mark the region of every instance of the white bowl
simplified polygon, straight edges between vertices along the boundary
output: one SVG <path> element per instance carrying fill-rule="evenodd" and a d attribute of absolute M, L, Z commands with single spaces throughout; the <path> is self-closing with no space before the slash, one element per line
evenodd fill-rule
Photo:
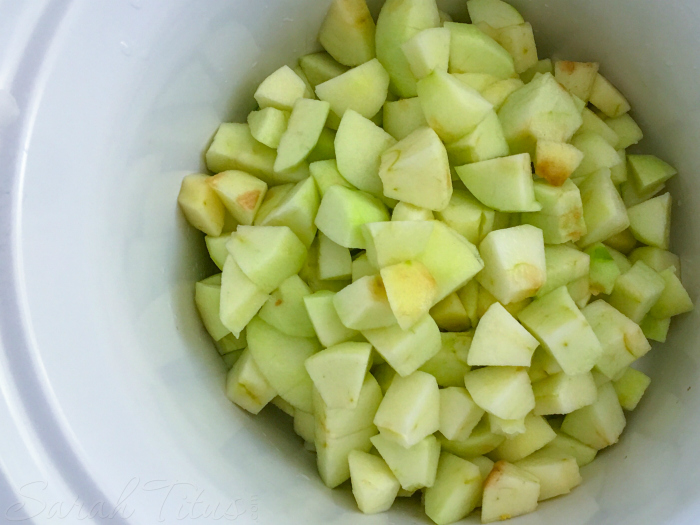
<path fill-rule="evenodd" d="M 182 175 L 202 168 L 201 153 L 221 120 L 242 120 L 252 107 L 253 87 L 271 71 L 312 49 L 327 0 L 140 0 L 103 2 L 35 2 L 0 2 L 0 181 L 0 220 L 7 226 L 0 231 L 1 437 L 0 522 L 25 517 L 43 524 L 63 515 L 67 524 L 91 514 L 112 523 L 220 523 L 235 517 L 235 523 L 287 524 L 428 523 L 415 504 L 402 503 L 388 514 L 360 517 L 348 490 L 327 491 L 315 473 L 314 459 L 273 408 L 254 419 L 232 405 L 223 395 L 224 366 L 200 325 L 192 300 L 193 282 L 210 272 L 201 235 L 187 227 L 175 204 Z M 676 199 L 673 243 L 683 260 L 683 279 L 695 299 L 700 289 L 700 224 L 693 199 L 699 200 L 700 72 L 700 4 L 693 0 L 669 3 L 650 0 L 520 0 L 514 2 L 535 28 L 541 55 L 601 61 L 603 72 L 628 96 L 646 135 L 642 148 L 671 161 L 681 172 L 670 185 Z M 658 346 L 646 361 L 654 382 L 620 442 L 584 470 L 585 483 L 569 496 L 542 504 L 537 513 L 514 522 L 520 524 L 673 525 L 697 523 L 700 508 L 699 457 L 698 313 L 674 321 L 668 343 Z M 464 0 L 441 3 L 463 17 Z"/>

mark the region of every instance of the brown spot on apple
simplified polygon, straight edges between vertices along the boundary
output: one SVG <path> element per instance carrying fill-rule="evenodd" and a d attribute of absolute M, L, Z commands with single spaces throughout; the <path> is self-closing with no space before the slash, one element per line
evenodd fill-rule
<path fill-rule="evenodd" d="M 280 306 L 283 302 L 283 300 L 281 299 L 277 299 L 276 303 L 275 301 L 275 306 Z"/>
<path fill-rule="evenodd" d="M 560 70 L 564 73 L 569 74 L 573 74 L 577 67 L 576 62 L 570 61 L 561 61 L 558 63 Z"/>
<path fill-rule="evenodd" d="M 501 460 L 495 463 L 491 471 L 487 477 L 484 483 L 484 489 L 488 488 L 497 484 L 499 480 L 502 476 L 504 470 L 507 465 L 505 461 Z"/>
<path fill-rule="evenodd" d="M 535 166 L 535 173 L 554 186 L 560 186 L 564 184 L 571 174 L 565 165 L 563 166 L 555 161 L 546 158 L 544 159 L 537 159 Z"/>
<path fill-rule="evenodd" d="M 260 190 L 251 190 L 244 193 L 239 196 L 236 201 L 242 208 L 248 211 L 254 210 L 257 203 L 259 199 L 261 192 Z"/>

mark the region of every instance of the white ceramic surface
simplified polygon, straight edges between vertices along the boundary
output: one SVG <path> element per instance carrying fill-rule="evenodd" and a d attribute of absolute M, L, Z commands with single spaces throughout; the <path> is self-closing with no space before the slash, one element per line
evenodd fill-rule
<path fill-rule="evenodd" d="M 187 227 L 174 204 L 182 175 L 201 168 L 201 153 L 221 120 L 242 119 L 251 108 L 254 86 L 270 71 L 312 49 L 326 0 L 113 0 L 0 0 L 0 326 L 2 349 L 0 356 L 0 467 L 0 522 L 32 518 L 36 523 L 89 522 L 143 524 L 163 523 L 368 524 L 428 523 L 413 505 L 401 504 L 397 510 L 378 516 L 360 518 L 348 490 L 327 491 L 316 476 L 313 459 L 274 408 L 253 419 L 231 405 L 223 396 L 224 367 L 200 326 L 192 302 L 193 282 L 210 271 L 201 236 Z M 700 224 L 693 200 L 700 200 L 700 147 L 700 56 L 700 4 L 692 0 L 669 3 L 650 0 L 521 0 L 514 2 L 535 27 L 541 55 L 602 61 L 602 71 L 628 95 L 646 135 L 643 147 L 671 161 L 681 172 L 671 185 L 676 196 L 674 246 L 682 255 L 684 281 L 695 299 L 700 291 Z M 645 361 L 654 381 L 621 442 L 584 471 L 585 484 L 570 496 L 543 504 L 537 513 L 513 524 L 624 525 L 695 524 L 700 506 L 700 458 L 696 454 L 700 424 L 698 313 L 674 322 L 671 338 Z M 441 2 L 460 19 L 465 15 L 464 1 Z"/>

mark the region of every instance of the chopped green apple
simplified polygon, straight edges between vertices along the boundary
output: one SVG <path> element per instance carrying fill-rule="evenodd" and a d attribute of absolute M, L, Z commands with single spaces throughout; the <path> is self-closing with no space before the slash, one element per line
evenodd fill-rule
<path fill-rule="evenodd" d="M 583 159 L 575 172 L 572 173 L 572 180 L 583 180 L 591 174 L 603 168 L 612 168 L 621 163 L 620 157 L 615 149 L 599 134 L 589 131 L 579 131 L 572 139 L 571 144 L 581 151 L 584 155 Z"/>
<path fill-rule="evenodd" d="M 586 373 L 572 376 L 560 372 L 532 384 L 535 397 L 536 405 L 534 412 L 537 415 L 567 414 L 591 404 L 596 401 L 597 395 L 596 386 L 591 373 Z"/>
<path fill-rule="evenodd" d="M 271 107 L 285 111 L 291 111 L 297 100 L 303 97 L 305 92 L 306 87 L 303 81 L 292 69 L 287 66 L 282 66 L 263 81 L 255 92 L 254 97 L 258 103 L 261 109 Z"/>
<path fill-rule="evenodd" d="M 524 19 L 516 9 L 502 0 L 467 0 L 467 7 L 470 18 L 474 24 L 485 22 L 496 29 L 524 23 Z"/>
<path fill-rule="evenodd" d="M 372 436 L 377 433 L 373 420 L 377 410 L 382 400 L 382 392 L 380 386 L 371 374 L 366 374 L 359 395 L 359 399 L 355 408 L 332 408 L 327 406 L 319 392 L 314 388 L 312 392 L 312 410 L 314 417 L 315 430 L 314 431 L 316 439 L 323 438 L 339 438 L 350 435 L 369 428 L 373 430 Z"/>
<path fill-rule="evenodd" d="M 317 434 L 315 441 L 315 447 L 317 455 L 317 466 L 320 477 L 327 487 L 334 488 L 350 479 L 349 455 L 354 451 L 369 452 L 372 446 L 370 438 L 378 432 L 375 427 L 369 427 L 352 434 L 336 438 Z"/>
<path fill-rule="evenodd" d="M 383 113 L 383 126 L 385 130 L 397 140 L 401 140 L 409 135 L 417 129 L 428 125 L 424 114 L 419 97 L 417 97 L 392 101 L 387 101 L 384 106 Z"/>
<path fill-rule="evenodd" d="M 230 334 L 230 330 L 222 323 L 220 318 L 221 274 L 218 274 L 195 284 L 195 303 L 205 328 L 215 342 Z"/>
<path fill-rule="evenodd" d="M 375 25 L 365 0 L 334 0 L 330 6 L 319 32 L 319 41 L 326 51 L 338 62 L 347 66 L 358 66 L 375 58 Z"/>
<path fill-rule="evenodd" d="M 570 455 L 554 450 L 541 450 L 514 464 L 520 468 L 533 475 L 539 480 L 540 486 L 539 502 L 558 496 L 570 493 L 571 489 L 581 484 L 582 479 L 576 459 Z"/>
<path fill-rule="evenodd" d="M 516 436 L 525 432 L 526 429 L 525 424 L 525 418 L 511 420 L 507 419 L 503 419 L 493 415 L 492 413 L 487 415 L 492 433 L 503 436 L 507 439 L 511 439 Z"/>
<path fill-rule="evenodd" d="M 340 319 L 345 327 L 356 330 L 366 330 L 386 327 L 396 324 L 397 320 L 392 311 L 384 284 L 380 275 L 364 277 L 344 288 L 333 297 L 333 303 Z"/>
<path fill-rule="evenodd" d="M 672 199 L 670 193 L 669 192 L 629 208 L 627 211 L 630 222 L 630 229 L 635 238 L 644 244 L 666 250 L 669 248 L 670 240 Z"/>
<path fill-rule="evenodd" d="M 635 410 L 646 390 L 650 384 L 651 380 L 646 374 L 632 368 L 626 368 L 621 377 L 612 383 L 621 406 L 624 410 L 631 411 Z"/>
<path fill-rule="evenodd" d="M 442 27 L 424 29 L 402 45 L 402 49 L 407 60 L 412 73 L 417 80 L 421 79 L 429 75 L 432 71 L 437 70 L 447 72 L 450 55 L 450 33 L 449 29 Z"/>
<path fill-rule="evenodd" d="M 384 362 L 385 363 L 378 364 L 373 367 L 371 371 L 372 374 L 376 379 L 379 384 L 383 394 L 385 394 L 394 378 L 397 374 L 393 369 L 388 363 Z"/>
<path fill-rule="evenodd" d="M 335 140 L 336 132 L 332 129 L 328 127 L 324 127 L 319 137 L 317 144 L 308 156 L 306 160 L 310 163 L 325 160 L 330 160 L 334 159 L 336 155 L 334 142 Z"/>
<path fill-rule="evenodd" d="M 379 167 L 379 175 L 385 196 L 431 210 L 442 210 L 448 205 L 452 192 L 452 183 L 447 153 L 439 137 L 431 128 L 425 127 L 418 129 L 392 147 L 385 150 L 381 156 L 381 163 Z"/>
<path fill-rule="evenodd" d="M 502 443 L 506 439 L 503 435 L 496 434 L 491 431 L 490 425 L 488 417 L 483 417 L 474 429 L 468 438 L 464 440 L 449 440 L 441 434 L 438 435 L 442 448 L 446 451 L 467 459 L 480 455 L 489 453 Z"/>
<path fill-rule="evenodd" d="M 218 341 L 214 342 L 220 355 L 224 356 L 230 353 L 241 351 L 247 347 L 247 343 L 245 333 L 245 330 L 237 337 L 232 334 L 228 334 Z"/>
<path fill-rule="evenodd" d="M 399 201 L 393 210 L 391 218 L 392 221 L 431 221 L 434 219 L 434 215 L 432 211 L 408 203 L 400 202 Z"/>
<path fill-rule="evenodd" d="M 465 308 L 457 294 L 453 292 L 431 308 L 429 312 L 431 317 L 433 318 L 440 329 L 449 332 L 460 332 L 468 330 L 471 324 Z"/>
<path fill-rule="evenodd" d="M 624 202 L 627 207 L 630 207 L 643 202 L 653 197 L 662 191 L 665 187 L 664 183 L 653 185 L 646 191 L 642 192 L 638 191 L 633 180 L 628 180 L 620 185 L 620 192 Z M 632 172 L 632 165 L 628 160 L 628 172 Z"/>
<path fill-rule="evenodd" d="M 380 273 L 389 303 L 399 325 L 404 330 L 408 330 L 426 315 L 435 301 L 437 293 L 437 283 L 424 264 L 417 261 L 408 261 L 381 268 Z"/>
<path fill-rule="evenodd" d="M 660 297 L 655 303 L 650 310 L 650 315 L 658 319 L 664 319 L 692 311 L 694 307 L 692 300 L 678 277 L 672 268 L 668 268 L 659 274 L 664 281 L 665 285 Z"/>
<path fill-rule="evenodd" d="M 577 133 L 590 132 L 597 134 L 605 140 L 609 145 L 617 150 L 621 150 L 617 145 L 619 142 L 619 138 L 616 132 L 609 127 L 606 122 L 602 119 L 594 112 L 586 107 L 582 112 L 583 123 Z"/>
<path fill-rule="evenodd" d="M 354 282 L 365 276 L 372 276 L 377 274 L 377 269 L 370 261 L 366 253 L 364 251 L 352 261 L 352 270 L 351 268 L 352 276 L 352 282 Z"/>
<path fill-rule="evenodd" d="M 224 224 L 225 215 L 226 211 L 224 205 L 213 188 L 209 185 L 210 176 L 202 174 L 192 174 L 183 178 L 178 198 L 178 203 L 188 222 L 194 227 L 208 235 L 215 237 L 221 235 Z"/>
<path fill-rule="evenodd" d="M 484 410 L 475 403 L 465 388 L 453 386 L 446 388 L 440 390 L 440 424 L 439 429 L 442 435 L 446 438 L 450 440 L 462 441 L 468 439 L 474 429 L 484 415 Z"/>
<path fill-rule="evenodd" d="M 599 67 L 599 63 L 593 63 L 566 61 L 555 61 L 554 68 L 555 79 L 567 89 L 571 93 L 586 102 L 589 100 L 598 72 Z"/>
<path fill-rule="evenodd" d="M 425 511 L 429 518 L 438 525 L 446 525 L 460 520 L 470 514 L 479 504 L 482 491 L 482 478 L 479 467 L 466 460 L 444 451 L 440 456 L 434 484 L 424 491 L 424 497 Z"/>
<path fill-rule="evenodd" d="M 365 514 L 373 514 L 383 512 L 389 509 L 397 496 L 400 486 L 398 481 L 383 459 L 376 456 L 360 450 L 354 450 L 349 453 L 348 458 L 352 491 L 359 509 Z"/>
<path fill-rule="evenodd" d="M 375 268 L 380 269 L 406 261 L 414 260 L 425 251 L 434 229 L 435 221 L 391 221 L 385 222 L 366 223 L 362 228 L 367 248 L 366 254 L 370 262 Z"/>
<path fill-rule="evenodd" d="M 487 221 L 487 215 L 493 214 L 493 211 L 483 205 L 467 191 L 458 189 L 454 189 L 448 206 L 444 209 L 436 213 L 436 217 L 464 237 L 470 242 L 474 244 L 478 244 L 482 238 L 482 233 Z"/>
<path fill-rule="evenodd" d="M 346 342 L 328 348 L 313 355 L 306 360 L 305 367 L 319 394 L 328 408 L 337 408 L 354 409 L 358 406 L 360 394 L 366 375 L 370 365 L 371 347 L 368 343 L 352 342 Z"/>
<path fill-rule="evenodd" d="M 454 142 L 447 144 L 446 148 L 451 164 L 460 165 L 508 156 L 509 148 L 504 136 L 501 124 L 495 112 L 490 111 L 471 133 Z"/>
<path fill-rule="evenodd" d="M 625 149 L 638 143 L 643 137 L 643 133 L 635 121 L 628 114 L 624 114 L 615 118 L 607 119 L 606 123 L 618 136 L 618 141 L 615 147 L 618 149 Z"/>
<path fill-rule="evenodd" d="M 392 439 L 380 433 L 371 438 L 372 443 L 398 480 L 403 490 L 414 491 L 421 488 L 432 486 L 435 480 L 440 454 L 440 445 L 435 436 L 430 435 L 410 447 L 406 448 Z"/>
<path fill-rule="evenodd" d="M 493 105 L 494 111 L 499 111 L 509 96 L 523 86 L 523 82 L 518 78 L 510 78 L 497 81 L 482 91 L 483 98 Z"/>
<path fill-rule="evenodd" d="M 535 40 L 533 30 L 531 24 L 527 23 L 523 23 L 506 26 L 501 28 L 493 28 L 497 30 L 495 40 L 510 54 L 513 60 L 515 72 L 518 74 L 523 73 L 538 63 L 538 58 Z"/>
<path fill-rule="evenodd" d="M 611 174 L 609 169 L 604 168 L 589 174 L 579 187 L 583 206 L 583 213 L 587 232 L 577 243 L 583 248 L 604 240 L 629 228 L 629 220 L 625 205 L 611 179 Z"/>
<path fill-rule="evenodd" d="M 350 278 L 352 273 L 352 259 L 349 249 L 341 246 L 337 244 L 321 233 L 319 237 L 318 264 L 318 274 L 321 280 L 346 280 Z"/>
<path fill-rule="evenodd" d="M 665 282 L 660 275 L 641 261 L 637 261 L 630 270 L 620 276 L 617 280 L 609 300 L 610 304 L 634 322 L 638 324 L 656 303 L 664 292 Z"/>
<path fill-rule="evenodd" d="M 544 74 L 546 73 L 555 74 L 554 66 L 550 58 L 540 60 L 534 65 L 526 71 L 519 75 L 522 82 L 526 84 L 532 81 L 537 74 Z"/>
<path fill-rule="evenodd" d="M 587 248 L 586 251 L 590 258 L 589 285 L 593 295 L 605 294 L 608 295 L 612 292 L 616 279 L 620 276 L 621 272 L 607 247 L 601 243 L 597 243 Z"/>
<path fill-rule="evenodd" d="M 520 419 L 526 416 L 535 406 L 535 402 L 530 381 L 525 368 L 503 366 L 497 367 L 490 366 L 468 372 L 465 376 L 465 385 L 476 404 L 486 411 L 503 419 Z"/>
<path fill-rule="evenodd" d="M 665 343 L 666 340 L 671 320 L 670 318 L 662 319 L 657 319 L 649 314 L 640 322 L 640 327 L 647 338 L 654 341 Z"/>
<path fill-rule="evenodd" d="M 281 283 L 277 289 L 271 293 L 268 300 L 259 312 L 259 317 L 269 324 L 286 334 L 299 337 L 312 337 L 316 335 L 312 324 L 304 305 L 305 298 L 311 294 L 311 290 L 298 275 L 292 275 Z"/>
<path fill-rule="evenodd" d="M 238 223 L 245 225 L 251 225 L 262 203 L 268 188 L 267 184 L 258 178 L 241 171 L 229 170 L 218 174 L 208 179 L 208 183 L 214 190 L 228 211 Z"/>
<path fill-rule="evenodd" d="M 557 431 L 556 437 L 540 451 L 540 455 L 553 455 L 560 453 L 573 457 L 580 468 L 591 463 L 595 458 L 597 454 L 597 450 L 564 433 Z"/>
<path fill-rule="evenodd" d="M 314 99 L 316 98 L 313 87 L 307 76 L 301 66 L 298 64 L 291 68 L 295 73 L 301 78 L 305 85 L 304 98 Z"/>
<path fill-rule="evenodd" d="M 600 450 L 616 443 L 626 425 L 626 420 L 615 390 L 611 383 L 606 383 L 598 388 L 598 396 L 595 403 L 567 415 L 562 424 L 561 430 L 572 437 L 595 449 Z"/>
<path fill-rule="evenodd" d="M 587 231 L 586 224 L 584 218 L 581 194 L 577 186 L 572 181 L 568 180 L 562 185 L 557 187 L 543 181 L 535 181 L 533 185 L 535 197 L 543 208 L 537 212 L 523 213 L 521 217 L 522 222 L 542 229 L 544 242 L 548 244 L 561 244 L 572 241 L 576 243 Z"/>
<path fill-rule="evenodd" d="M 314 162 L 309 165 L 309 170 L 316 183 L 320 197 L 322 198 L 330 187 L 337 185 L 343 186 L 351 189 L 355 189 L 353 185 L 348 182 L 340 173 L 335 159 Z"/>
<path fill-rule="evenodd" d="M 281 137 L 277 151 L 277 155 L 274 165 L 275 172 L 283 172 L 295 169 L 307 158 L 316 145 L 323 130 L 331 107 L 328 102 L 310 99 L 299 98 L 294 105 L 289 119 L 287 129 Z"/>
<path fill-rule="evenodd" d="M 250 350 L 246 349 L 227 374 L 226 385 L 226 395 L 230 401 L 253 414 L 258 414 L 277 394 L 273 387 L 267 381 L 253 359 Z"/>
<path fill-rule="evenodd" d="M 481 93 L 490 86 L 499 81 L 498 77 L 485 73 L 452 73 L 453 76 L 468 86 L 480 92 Z"/>
<path fill-rule="evenodd" d="M 464 376 L 470 369 L 466 362 L 473 335 L 469 332 L 440 332 L 441 344 L 441 349 L 418 369 L 434 376 L 441 387 L 460 386 L 464 386 Z"/>
<path fill-rule="evenodd" d="M 217 173 L 229 170 L 240 170 L 260 178 L 267 183 L 274 182 L 274 165 L 276 157 L 275 150 L 257 141 L 252 135 L 248 124 L 222 123 L 219 127 L 206 154 L 206 165 L 212 172 Z"/>
<path fill-rule="evenodd" d="M 338 62 L 326 52 L 319 52 L 303 56 L 299 60 L 300 66 L 313 88 L 348 71 L 348 67 L 343 65 Z"/>
<path fill-rule="evenodd" d="M 663 250 L 658 248 L 645 246 L 634 249 L 629 256 L 629 261 L 633 264 L 639 260 L 641 260 L 651 268 L 660 273 L 668 268 L 672 268 L 675 274 L 680 277 L 680 258 L 676 255 L 667 250 Z"/>
<path fill-rule="evenodd" d="M 538 450 L 542 448 L 554 439 L 556 435 L 545 418 L 531 414 L 525 417 L 525 431 L 519 434 L 507 439 L 491 453 L 492 459 L 495 459 L 513 462 L 523 459 Z"/>
<path fill-rule="evenodd" d="M 605 239 L 604 242 L 607 246 L 611 247 L 624 254 L 629 254 L 637 245 L 637 240 L 629 227 L 621 232 Z"/>
<path fill-rule="evenodd" d="M 589 277 L 588 275 L 571 282 L 566 285 L 568 292 L 572 299 L 579 309 L 584 308 L 588 303 L 592 295 L 590 289 L 590 282 Z"/>
<path fill-rule="evenodd" d="M 630 105 L 626 99 L 617 89 L 613 84 L 599 73 L 598 73 L 592 87 L 589 100 L 591 104 L 604 113 L 607 117 L 614 118 L 626 113 L 631 109 Z"/>
<path fill-rule="evenodd" d="M 484 73 L 493 75 L 500 79 L 504 79 L 514 77 L 516 73 L 513 58 L 507 50 L 502 47 L 493 39 L 478 29 L 475 25 L 449 22 L 443 24 L 451 33 L 449 64 L 450 73 Z"/>
<path fill-rule="evenodd" d="M 272 107 L 267 107 L 260 110 L 251 112 L 248 116 L 247 120 L 251 133 L 256 140 L 271 148 L 278 148 L 280 140 L 287 128 L 289 116 L 288 112 Z"/>
<path fill-rule="evenodd" d="M 223 266 L 228 253 L 226 246 L 230 238 L 230 232 L 216 237 L 207 235 L 205 238 L 205 243 L 210 257 L 217 267 L 221 270 L 223 270 Z"/>
<path fill-rule="evenodd" d="M 590 256 L 586 253 L 580 251 L 569 245 L 545 245 L 546 272 L 547 277 L 545 285 L 538 291 L 537 296 L 540 297 L 547 294 L 555 289 L 578 280 L 589 275 L 590 263 Z"/>
<path fill-rule="evenodd" d="M 247 277 L 238 265 L 233 257 L 229 255 L 226 260 L 222 274 L 220 309 L 220 316 L 222 324 L 236 336 L 238 336 L 267 301 L 269 296 Z"/>
<path fill-rule="evenodd" d="M 535 174 L 555 186 L 561 186 L 577 169 L 583 160 L 585 154 L 573 145 L 569 144 L 547 141 L 538 141 L 536 146 L 535 163 Z"/>
<path fill-rule="evenodd" d="M 319 340 L 324 347 L 329 347 L 355 338 L 360 334 L 355 330 L 349 329 L 342 323 L 333 304 L 336 293 L 327 290 L 323 290 L 304 297 L 304 304 L 316 334 Z"/>
<path fill-rule="evenodd" d="M 620 252 L 608 245 L 606 245 L 610 254 L 617 265 L 621 273 L 623 274 L 630 270 L 632 266 L 632 264 L 623 253 Z"/>
<path fill-rule="evenodd" d="M 525 470 L 505 461 L 498 461 L 484 483 L 481 519 L 483 523 L 489 523 L 522 515 L 532 512 L 537 508 L 540 491 L 540 486 L 538 478 Z"/>

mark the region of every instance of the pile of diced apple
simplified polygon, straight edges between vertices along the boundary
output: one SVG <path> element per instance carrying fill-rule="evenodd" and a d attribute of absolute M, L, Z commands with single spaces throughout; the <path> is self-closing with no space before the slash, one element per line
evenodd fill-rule
<path fill-rule="evenodd" d="M 541 501 L 567 493 L 581 482 L 579 468 L 591 462 L 598 451 L 616 443 L 626 424 L 624 412 L 636 408 L 651 379 L 630 366 L 650 350 L 649 340 L 664 342 L 671 318 L 694 308 L 680 280 L 680 259 L 669 251 L 672 198 L 663 188 L 677 170 L 655 156 L 626 153 L 643 138 L 625 98 L 599 71 L 598 63 L 539 60 L 531 27 L 514 8 L 500 0 L 467 0 L 470 23 L 456 23 L 431 0 L 387 0 L 375 24 L 364 0 L 334 0 L 318 36 L 325 51 L 302 57 L 294 67 L 282 66 L 261 83 L 254 96 L 258 106 L 244 123 L 222 123 L 205 155 L 210 174 L 193 174 L 184 178 L 178 201 L 189 223 L 206 234 L 206 247 L 220 272 L 195 284 L 195 300 L 205 326 L 230 369 L 225 392 L 233 402 L 255 415 L 269 403 L 293 417 L 295 430 L 317 457 L 319 475 L 329 488 L 350 481 L 359 509 L 369 514 L 388 510 L 396 498 L 420 493 L 426 514 L 439 525 L 458 521 L 479 507 L 484 524 L 532 512 Z"/>

